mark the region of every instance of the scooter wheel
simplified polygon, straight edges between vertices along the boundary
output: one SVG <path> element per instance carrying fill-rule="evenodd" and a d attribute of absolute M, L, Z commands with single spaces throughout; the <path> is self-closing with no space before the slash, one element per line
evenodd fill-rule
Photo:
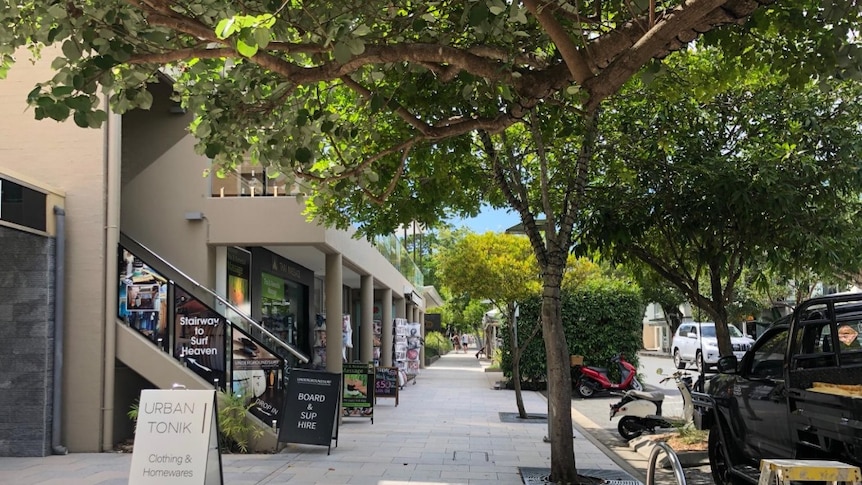
<path fill-rule="evenodd" d="M 592 397 L 595 393 L 595 389 L 591 386 L 589 380 L 581 377 L 575 382 L 574 389 L 577 395 L 582 398 L 588 398 Z"/>
<path fill-rule="evenodd" d="M 618 432 L 627 442 L 642 435 L 646 430 L 644 426 L 640 423 L 640 418 L 632 416 L 623 416 L 618 424 Z"/>

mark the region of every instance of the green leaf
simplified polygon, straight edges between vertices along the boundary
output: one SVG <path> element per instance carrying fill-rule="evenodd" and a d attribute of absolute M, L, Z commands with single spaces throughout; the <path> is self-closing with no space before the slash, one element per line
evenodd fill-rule
<path fill-rule="evenodd" d="M 226 39 L 235 33 L 238 29 L 236 21 L 236 17 L 230 17 L 232 18 L 222 19 L 217 25 L 215 31 L 216 34 L 219 39 Z"/>
<path fill-rule="evenodd" d="M 262 27 L 254 30 L 254 38 L 256 42 L 259 49 L 264 49 L 268 45 L 272 38 L 272 34 L 269 28 Z"/>
<path fill-rule="evenodd" d="M 68 118 L 70 111 L 68 107 L 64 104 L 60 103 L 55 103 L 45 107 L 45 112 L 47 116 L 53 119 L 58 121 L 62 121 Z"/>
<path fill-rule="evenodd" d="M 371 31 L 371 29 L 365 24 L 359 24 L 353 31 L 353 35 L 361 37 L 362 36 L 368 35 Z"/>
<path fill-rule="evenodd" d="M 352 39 L 347 42 L 350 49 L 351 55 L 361 55 L 365 50 L 365 43 L 360 39 Z"/>
<path fill-rule="evenodd" d="M 486 4 L 482 3 L 478 3 L 471 8 L 469 14 L 469 25 L 473 26 L 477 26 L 488 20 L 490 12 Z"/>
<path fill-rule="evenodd" d="M 68 61 L 73 63 L 77 61 L 81 58 L 82 54 L 81 50 L 78 44 L 72 39 L 67 39 L 62 46 L 62 51 L 64 55 L 68 58 Z"/>
<path fill-rule="evenodd" d="M 64 3 L 58 3 L 49 7 L 47 11 L 48 15 L 55 19 L 63 19 L 67 17 L 67 12 Z"/>
<path fill-rule="evenodd" d="M 221 153 L 224 148 L 222 144 L 217 142 L 211 142 L 206 145 L 205 151 L 205 155 L 209 158 L 214 158 Z"/>
<path fill-rule="evenodd" d="M 297 161 L 303 164 L 309 163 L 312 159 L 313 154 L 307 147 L 301 147 L 296 150 L 294 157 Z"/>
<path fill-rule="evenodd" d="M 76 125 L 82 128 L 87 128 L 91 125 L 87 117 L 87 113 L 82 111 L 76 111 L 73 116 L 74 121 Z"/>
<path fill-rule="evenodd" d="M 71 86 L 58 86 L 52 89 L 52 95 L 57 98 L 61 98 L 70 95 L 75 89 Z"/>
<path fill-rule="evenodd" d="M 305 126 L 308 122 L 309 114 L 308 110 L 304 109 L 300 109 L 297 113 L 296 121 L 296 125 L 299 127 Z"/>
<path fill-rule="evenodd" d="M 337 62 L 342 64 L 346 63 L 351 59 L 352 55 L 350 46 L 343 42 L 335 43 L 334 50 L 334 57 Z"/>
<path fill-rule="evenodd" d="M 248 44 L 242 40 L 238 40 L 236 44 L 237 52 L 245 57 L 249 58 L 254 56 L 258 51 L 258 44 Z"/>
<path fill-rule="evenodd" d="M 370 101 L 370 109 L 373 114 L 379 111 L 384 107 L 386 103 L 386 99 L 382 96 L 374 94 Z"/>

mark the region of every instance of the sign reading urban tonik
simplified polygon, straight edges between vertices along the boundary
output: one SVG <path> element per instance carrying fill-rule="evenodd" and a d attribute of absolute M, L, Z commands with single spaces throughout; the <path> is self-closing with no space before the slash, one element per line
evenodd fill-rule
<path fill-rule="evenodd" d="M 328 454 L 331 450 L 331 443 L 334 438 L 337 444 L 337 428 L 335 428 L 341 382 L 341 374 L 299 369 L 293 369 L 290 373 L 286 391 L 284 407 L 281 416 L 278 442 L 285 442 L 328 446 Z"/>
<path fill-rule="evenodd" d="M 181 484 L 185 485 L 200 484 L 204 485 L 223 484 L 221 458 L 218 445 L 215 400 L 215 391 L 197 390 L 143 390 L 140 396 L 132 461 L 129 478 L 129 485 Z"/>

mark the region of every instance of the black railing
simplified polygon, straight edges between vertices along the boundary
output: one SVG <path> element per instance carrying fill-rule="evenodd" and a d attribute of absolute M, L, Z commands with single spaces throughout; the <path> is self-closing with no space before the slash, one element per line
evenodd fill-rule
<path fill-rule="evenodd" d="M 291 367 L 308 363 L 309 358 L 300 351 L 279 338 L 218 294 L 196 281 L 143 245 L 121 233 L 118 251 L 119 276 L 118 317 L 147 338 L 156 346 L 220 389 L 248 397 L 252 412 L 266 423 L 275 422 L 280 407 L 281 391 Z"/>

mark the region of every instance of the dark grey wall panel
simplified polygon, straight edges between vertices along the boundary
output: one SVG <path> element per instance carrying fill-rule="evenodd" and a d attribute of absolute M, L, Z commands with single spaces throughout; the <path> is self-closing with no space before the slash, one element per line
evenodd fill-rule
<path fill-rule="evenodd" d="M 0 226 L 0 340 L 3 344 L 0 353 L 0 456 L 46 456 L 51 450 L 53 369 L 54 273 L 54 239 Z"/>

